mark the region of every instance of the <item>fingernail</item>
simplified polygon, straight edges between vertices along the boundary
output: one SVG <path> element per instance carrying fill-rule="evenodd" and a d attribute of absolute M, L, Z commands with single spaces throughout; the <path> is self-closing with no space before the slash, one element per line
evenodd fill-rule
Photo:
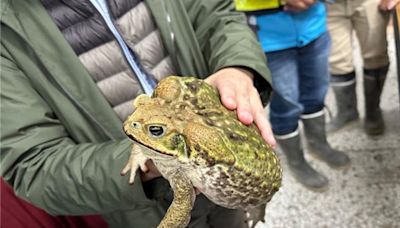
<path fill-rule="evenodd" d="M 272 149 L 276 149 L 276 141 L 274 137 L 269 134 L 271 133 L 267 133 L 265 131 L 262 135 L 265 140 L 272 148 Z"/>

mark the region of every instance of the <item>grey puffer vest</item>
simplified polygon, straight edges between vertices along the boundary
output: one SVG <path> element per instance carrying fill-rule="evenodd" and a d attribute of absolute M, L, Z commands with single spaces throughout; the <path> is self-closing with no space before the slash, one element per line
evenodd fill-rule
<path fill-rule="evenodd" d="M 53 20 L 75 52 L 94 80 L 121 120 L 124 120 L 133 110 L 132 102 L 135 97 L 143 92 L 136 78 L 135 74 L 130 68 L 120 48 L 100 15 L 95 8 L 89 1 L 75 0 L 41 0 Z M 169 57 L 163 46 L 162 40 L 154 22 L 151 13 L 144 2 L 140 0 L 109 0 L 108 4 L 114 24 L 121 34 L 129 48 L 134 51 L 145 71 L 151 73 L 158 80 L 166 76 L 175 74 L 175 70 Z"/>

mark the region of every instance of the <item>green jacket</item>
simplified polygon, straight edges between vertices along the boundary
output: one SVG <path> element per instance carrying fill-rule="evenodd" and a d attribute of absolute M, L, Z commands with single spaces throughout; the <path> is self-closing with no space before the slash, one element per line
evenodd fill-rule
<path fill-rule="evenodd" d="M 157 193 L 164 194 L 170 191 L 168 185 L 162 182 L 144 187 L 140 180 L 136 178 L 134 186 L 130 186 L 126 177 L 119 176 L 121 169 L 127 161 L 131 144 L 122 132 L 122 124 L 50 17 L 38 0 L 1 0 L 1 170 L 1 174 L 5 181 L 12 185 L 17 195 L 53 214 L 79 215 L 84 214 L 103 214 L 110 224 L 120 224 L 126 215 L 136 227 L 151 227 L 159 221 L 165 211 L 165 206 L 157 200 Z M 222 68 L 229 66 L 242 66 L 253 70 L 256 74 L 258 88 L 265 88 L 260 92 L 264 102 L 268 99 L 270 88 L 269 84 L 270 76 L 266 67 L 264 54 L 255 37 L 246 25 L 244 15 L 234 12 L 231 1 L 217 0 L 148 0 L 147 3 L 152 12 L 167 49 L 172 56 L 180 74 L 204 77 Z M 171 29 L 175 34 L 176 42 L 172 42 L 170 38 Z M 167 25 L 167 12 L 169 13 L 172 23 Z"/>

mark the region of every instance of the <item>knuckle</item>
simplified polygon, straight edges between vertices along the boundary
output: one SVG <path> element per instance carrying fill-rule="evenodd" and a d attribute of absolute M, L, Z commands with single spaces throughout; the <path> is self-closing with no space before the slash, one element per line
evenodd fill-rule
<path fill-rule="evenodd" d="M 250 94 L 252 94 L 254 96 L 255 95 L 259 96 L 259 93 L 257 89 L 253 86 L 249 89 Z"/>

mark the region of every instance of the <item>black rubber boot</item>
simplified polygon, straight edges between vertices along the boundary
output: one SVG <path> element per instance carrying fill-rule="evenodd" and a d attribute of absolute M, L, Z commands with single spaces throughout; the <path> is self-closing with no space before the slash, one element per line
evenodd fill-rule
<path fill-rule="evenodd" d="M 319 159 L 327 163 L 330 167 L 335 168 L 344 168 L 350 164 L 350 160 L 348 156 L 344 153 L 336 150 L 332 148 L 329 144 L 327 140 L 325 129 L 325 115 L 323 110 L 312 114 L 302 115 L 302 120 L 304 128 L 305 136 L 308 147 L 309 152 L 314 155 Z"/>
<path fill-rule="evenodd" d="M 319 191 L 325 191 L 328 185 L 328 181 L 326 177 L 321 174 L 311 167 L 305 159 L 303 151 L 301 144 L 300 137 L 297 130 L 297 133 L 287 138 L 284 136 L 276 136 L 277 141 L 279 146 L 286 156 L 287 158 L 289 168 L 296 180 L 302 184 L 306 187 L 312 190 Z"/>
<path fill-rule="evenodd" d="M 327 126 L 327 132 L 334 132 L 346 126 L 354 121 L 358 120 L 359 117 L 357 109 L 357 100 L 355 88 L 356 82 L 355 78 L 355 74 L 356 73 L 352 72 L 348 74 L 338 75 L 332 75 L 330 85 L 334 93 L 337 109 L 337 113 L 336 115 Z"/>
<path fill-rule="evenodd" d="M 365 114 L 366 112 L 364 127 L 366 134 L 371 135 L 378 135 L 383 134 L 384 130 L 384 123 L 382 115 L 382 112 L 380 108 L 380 99 L 382 91 L 388 70 L 388 66 L 386 66 L 381 68 L 372 70 L 368 70 L 364 69 L 364 85 L 365 107 Z"/>

